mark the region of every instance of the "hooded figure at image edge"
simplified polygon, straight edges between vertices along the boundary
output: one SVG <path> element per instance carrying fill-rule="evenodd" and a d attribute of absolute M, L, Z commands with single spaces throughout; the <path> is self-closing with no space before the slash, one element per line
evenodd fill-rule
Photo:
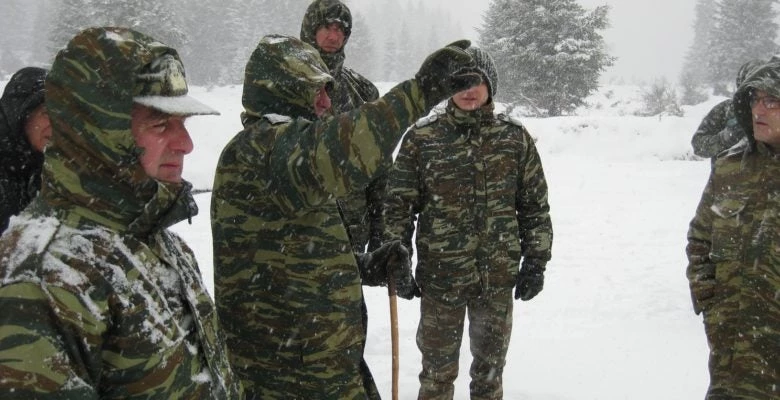
<path fill-rule="evenodd" d="M 756 68 L 738 88 L 733 101 L 736 117 L 748 138 L 717 157 L 688 232 L 687 256 L 689 261 L 687 272 L 695 313 L 703 313 L 704 326 L 710 350 L 709 361 L 710 382 L 706 400 L 744 399 L 749 400 L 774 400 L 780 398 L 780 62 L 769 62 Z"/>
<path fill-rule="evenodd" d="M 144 158 L 134 135 L 138 102 L 161 97 L 191 106 L 181 110 L 181 116 L 216 112 L 201 104 L 201 110 L 193 111 L 177 52 L 147 35 L 121 28 L 90 28 L 78 34 L 58 53 L 46 82 L 46 105 L 51 118 L 53 135 L 45 156 L 41 194 L 12 222 L 0 241 L 0 372 L 0 399 L 240 399 L 242 395 L 238 380 L 233 378 L 212 300 L 206 292 L 194 254 L 180 238 L 166 228 L 198 213 L 187 182 L 165 182 L 151 178 L 142 162 Z"/>
<path fill-rule="evenodd" d="M 44 82 L 47 71 L 41 68 L 26 67 L 14 74 L 6 85 L 0 103 L 0 161 L 0 221 L 0 235 L 7 228 L 10 217 L 16 215 L 28 205 L 40 190 L 40 176 L 43 164 L 43 153 L 35 148 L 28 137 L 26 125 L 29 115 L 44 103 Z"/>
<path fill-rule="evenodd" d="M 334 81 L 316 49 L 294 38 L 270 34 L 261 40 L 247 64 L 243 96 L 244 111 L 242 118 L 245 127 L 224 148 L 217 167 L 212 200 L 212 228 L 214 244 L 215 295 L 220 318 L 226 328 L 232 364 L 245 386 L 249 399 L 363 399 L 367 397 L 360 368 L 365 338 L 361 312 L 362 297 L 361 278 L 368 270 L 356 261 L 335 200 L 352 189 L 365 185 L 375 174 L 386 172 L 390 165 L 392 153 L 404 129 L 442 100 L 479 82 L 477 74 L 459 72 L 474 65 L 470 56 L 463 51 L 469 41 L 459 41 L 433 53 L 425 60 L 415 78 L 400 83 L 380 99 L 344 114 L 318 119 L 317 108 L 324 89 Z M 400 245 L 400 252 L 390 252 L 405 269 L 398 270 L 411 279 L 408 252 Z"/>

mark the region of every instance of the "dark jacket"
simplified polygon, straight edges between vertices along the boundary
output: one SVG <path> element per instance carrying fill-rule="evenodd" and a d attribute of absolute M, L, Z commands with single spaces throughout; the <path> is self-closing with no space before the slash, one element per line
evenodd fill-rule
<path fill-rule="evenodd" d="M 455 297 L 460 288 L 476 284 L 485 289 L 512 288 L 522 258 L 536 265 L 545 265 L 551 256 L 552 229 L 547 198 L 548 190 L 541 162 L 533 140 L 525 128 L 507 117 L 493 115 L 493 102 L 471 112 L 459 110 L 450 99 L 445 113 L 422 120 L 404 136 L 399 153 L 389 174 L 387 197 L 385 202 L 386 240 L 402 240 L 408 247 L 415 229 L 418 254 L 416 277 L 425 294 L 440 297 Z"/>
<path fill-rule="evenodd" d="M 10 216 L 17 214 L 27 206 L 40 190 L 40 175 L 43 163 L 43 154 L 34 149 L 29 142 L 24 129 L 27 116 L 44 101 L 44 82 L 47 70 L 35 67 L 26 67 L 14 74 L 7 84 L 0 100 L 0 161 L 0 210 L 0 235 L 7 228 Z"/>

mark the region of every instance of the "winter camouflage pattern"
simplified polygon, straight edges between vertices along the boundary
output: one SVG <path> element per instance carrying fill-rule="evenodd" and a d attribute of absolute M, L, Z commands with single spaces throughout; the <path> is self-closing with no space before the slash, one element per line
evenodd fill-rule
<path fill-rule="evenodd" d="M 746 136 L 745 131 L 738 122 L 734 113 L 733 99 L 728 99 L 718 104 L 705 116 L 694 135 L 691 142 L 695 154 L 702 157 L 713 157 L 713 161 L 717 155 L 735 145 Z M 763 63 L 761 60 L 750 60 L 742 65 L 737 74 L 736 85 L 738 88 L 754 70 Z"/>
<path fill-rule="evenodd" d="M 26 207 L 39 192 L 41 184 L 40 176 L 43 163 L 43 153 L 38 151 L 30 144 L 25 131 L 25 124 L 30 113 L 44 102 L 44 82 L 47 72 L 44 68 L 26 67 L 16 72 L 5 86 L 0 102 L 0 172 L 0 235 L 7 228 L 10 217 L 17 214 Z"/>
<path fill-rule="evenodd" d="M 316 0 L 308 8 L 302 22 L 300 38 L 303 41 L 318 49 L 315 39 L 317 28 L 332 22 L 340 22 L 345 32 L 345 46 L 335 53 L 319 52 L 328 67 L 330 75 L 334 77 L 334 84 L 329 93 L 332 100 L 332 110 L 334 114 L 347 112 L 365 103 L 376 100 L 379 96 L 378 90 L 373 83 L 355 71 L 344 66 L 346 44 L 351 34 L 352 20 L 349 8 L 338 0 Z M 368 243 L 368 250 L 374 250 L 380 246 L 383 227 L 382 214 L 382 207 L 386 177 L 380 177 L 371 182 L 364 190 L 353 190 L 339 201 L 339 206 L 351 240 L 353 251 L 360 253 L 365 251 Z"/>
<path fill-rule="evenodd" d="M 741 139 L 745 137 L 745 132 L 738 123 L 733 109 L 732 100 L 727 99 L 713 107 L 704 118 L 697 129 L 692 139 L 691 143 L 695 154 L 701 157 L 714 157 L 738 143 Z"/>
<path fill-rule="evenodd" d="M 161 54 L 176 54 L 173 50 L 143 34 L 120 28 L 91 28 L 79 34 L 58 54 L 46 83 L 47 105 L 53 128 L 53 140 L 47 148 L 41 195 L 18 217 L 12 219 L 9 229 L 0 240 L 0 378 L 0 396 L 4 399 L 242 399 L 239 381 L 233 378 L 213 303 L 207 294 L 192 251 L 166 227 L 197 213 L 188 183 L 167 184 L 147 178 L 140 164 L 129 125 L 135 72 Z"/>
<path fill-rule="evenodd" d="M 747 142 L 734 147 L 717 159 L 689 229 L 687 251 L 689 263 L 687 271 L 695 312 L 704 314 L 704 323 L 710 349 L 710 384 L 706 399 L 710 400 L 733 399 L 766 400 L 780 398 L 780 241 L 780 157 L 765 144 L 754 140 L 752 130 L 752 115 L 748 97 L 753 89 L 761 89 L 774 96 L 780 96 L 780 63 L 769 63 L 750 75 L 736 93 L 734 99 L 735 111 L 748 137 Z"/>
<path fill-rule="evenodd" d="M 366 395 L 358 371 L 365 339 L 361 317 L 362 297 L 360 275 L 335 199 L 367 184 L 376 174 L 385 172 L 390 166 L 392 152 L 404 128 L 425 113 L 423 96 L 415 80 L 402 82 L 377 101 L 345 114 L 317 119 L 312 108 L 317 90 L 332 81 L 315 48 L 289 37 L 273 35 L 263 38 L 247 64 L 244 91 L 244 128 L 224 148 L 217 167 L 211 206 L 217 310 L 228 334 L 233 365 L 247 389 L 247 398 L 279 399 L 300 398 L 364 399 Z"/>
<path fill-rule="evenodd" d="M 450 99 L 445 113 L 424 120 L 407 133 L 389 176 L 388 193 L 385 205 L 386 239 L 400 239 L 410 244 L 416 221 L 418 258 L 415 277 L 422 290 L 421 321 L 418 330 L 418 345 L 424 357 L 420 392 L 421 398 L 451 398 L 453 378 L 457 375 L 457 351 L 446 343 L 459 342 L 462 329 L 464 309 L 469 306 L 469 317 L 478 324 L 490 324 L 491 328 L 472 339 L 472 398 L 501 398 L 501 377 L 511 325 L 511 295 L 521 258 L 543 267 L 551 256 L 552 230 L 547 199 L 547 185 L 539 156 L 531 137 L 524 128 L 505 117 L 494 115 L 492 102 L 473 112 L 460 111 Z"/>

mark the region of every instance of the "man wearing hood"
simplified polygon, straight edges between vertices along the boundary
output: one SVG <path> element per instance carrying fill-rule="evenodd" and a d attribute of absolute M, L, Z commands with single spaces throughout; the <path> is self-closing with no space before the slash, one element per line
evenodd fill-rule
<path fill-rule="evenodd" d="M 473 57 L 482 80 L 480 85 L 457 93 L 449 100 L 444 111 L 419 121 L 404 137 L 397 157 L 390 172 L 385 206 L 386 240 L 400 240 L 409 247 L 416 228 L 417 265 L 415 274 L 421 289 L 420 318 L 417 334 L 417 344 L 422 354 L 419 399 L 452 399 L 465 320 L 468 314 L 470 346 L 472 355 L 470 399 L 503 399 L 502 376 L 512 328 L 512 288 L 516 286 L 515 299 L 530 300 L 542 290 L 545 267 L 551 256 L 552 229 L 547 198 L 548 190 L 540 158 L 532 138 L 520 123 L 502 114 L 495 115 L 493 98 L 498 90 L 498 77 L 492 56 L 475 46 L 465 50 Z"/>
<path fill-rule="evenodd" d="M 43 150 L 51 135 L 51 128 L 44 103 L 44 82 L 47 70 L 35 67 L 25 67 L 15 73 L 6 85 L 0 101 L 0 160 L 4 160 L 0 164 L 0 235 L 7 228 L 10 217 L 16 215 L 28 205 L 40 190 L 40 176 L 43 163 Z"/>
<path fill-rule="evenodd" d="M 709 362 L 710 382 L 706 400 L 742 399 L 759 400 L 778 399 L 780 395 L 780 263 L 780 62 L 771 61 L 755 68 L 738 89 L 733 99 L 736 118 L 748 138 L 717 157 L 688 232 L 687 254 L 689 263 L 687 269 L 694 310 L 697 314 L 702 313 L 710 351 Z"/>
<path fill-rule="evenodd" d="M 378 100 L 332 117 L 327 113 L 330 103 L 327 89 L 334 81 L 316 48 L 294 38 L 270 34 L 262 39 L 247 64 L 243 95 L 243 129 L 224 148 L 217 167 L 212 200 L 212 229 L 214 244 L 215 295 L 220 319 L 226 328 L 232 363 L 246 388 L 248 399 L 365 399 L 367 394 L 360 368 L 365 340 L 361 308 L 363 300 L 360 280 L 385 280 L 390 273 L 400 279 L 399 295 L 410 296 L 414 289 L 407 250 L 397 242 L 387 243 L 357 263 L 335 199 L 363 185 L 390 167 L 393 151 L 405 127 L 427 113 L 438 102 L 479 82 L 478 75 L 461 71 L 474 65 L 471 57 L 462 49 L 468 46 L 468 41 L 456 42 L 428 56 L 414 79 L 403 81 Z"/>
<path fill-rule="evenodd" d="M 189 184 L 181 178 L 184 157 L 194 147 L 183 122 L 190 115 L 218 113 L 188 96 L 183 67 L 175 50 L 146 35 L 125 28 L 90 28 L 79 33 L 57 54 L 46 82 L 46 104 L 52 124 L 52 139 L 46 151 L 40 195 L 12 222 L 0 241 L 0 377 L 0 397 L 4 399 L 239 399 L 242 395 L 240 384 L 233 376 L 212 300 L 206 291 L 193 252 L 169 227 L 198 213 Z"/>

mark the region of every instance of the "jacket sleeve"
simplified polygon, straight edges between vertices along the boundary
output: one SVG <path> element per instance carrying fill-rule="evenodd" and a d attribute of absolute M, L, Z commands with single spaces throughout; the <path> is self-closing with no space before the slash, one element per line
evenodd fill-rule
<path fill-rule="evenodd" d="M 0 399 L 98 399 L 97 386 L 101 369 L 100 352 L 105 323 L 95 316 L 94 308 L 101 306 L 82 301 L 87 296 L 41 282 L 17 282 L 0 287 L 0 377 Z"/>
<path fill-rule="evenodd" d="M 712 188 L 714 177 L 714 173 L 711 174 L 696 210 L 695 215 L 689 225 L 689 229 L 687 235 L 687 240 L 686 253 L 688 261 L 688 265 L 686 269 L 686 277 L 688 278 L 694 310 L 698 315 L 703 309 L 699 296 L 708 289 L 704 286 L 708 283 L 697 279 L 698 273 L 696 273 L 712 263 L 710 256 L 712 245 L 712 232 L 713 214 L 711 207 L 713 203 Z"/>
<path fill-rule="evenodd" d="M 412 247 L 412 237 L 415 229 L 416 215 L 423 210 L 425 203 L 425 191 L 423 182 L 421 178 L 421 167 L 419 163 L 419 150 L 414 139 L 416 131 L 412 130 L 407 133 L 403 140 L 398 154 L 388 176 L 387 190 L 384 205 L 385 229 L 384 241 L 399 240 L 411 251 Z"/>
<path fill-rule="evenodd" d="M 230 150 L 233 160 L 221 160 L 219 168 L 235 168 L 234 175 L 230 180 L 237 181 L 251 181 L 257 165 L 265 165 L 269 186 L 262 189 L 275 195 L 265 197 L 286 214 L 295 214 L 308 209 L 314 208 L 366 186 L 376 176 L 387 171 L 392 163 L 392 153 L 405 128 L 413 123 L 424 111 L 424 99 L 415 80 L 400 83 L 375 102 L 367 103 L 352 111 L 323 119 L 312 121 L 297 119 L 277 129 L 274 138 L 264 137 L 268 133 L 261 130 L 253 130 Z M 223 175 L 225 171 L 218 170 L 218 175 Z"/>
<path fill-rule="evenodd" d="M 691 142 L 694 153 L 701 157 L 713 157 L 722 151 L 735 144 L 731 137 L 738 137 L 737 133 L 731 136 L 731 132 L 725 130 L 729 124 L 729 120 L 733 119 L 731 126 L 739 130 L 735 115 L 730 111 L 732 107 L 731 100 L 726 100 L 714 106 L 703 119 L 693 136 Z"/>
<path fill-rule="evenodd" d="M 383 174 L 370 183 L 366 190 L 368 227 L 368 251 L 372 251 L 378 249 L 382 244 L 382 237 L 385 229 L 384 218 L 384 200 L 386 195 L 387 181 L 387 174 Z"/>
<path fill-rule="evenodd" d="M 521 241 L 522 253 L 524 260 L 533 260 L 534 264 L 543 266 L 550 260 L 553 235 L 552 225 L 549 213 L 548 194 L 548 189 L 540 157 L 531 136 L 523 129 L 522 134 L 527 144 L 519 156 L 521 169 L 518 175 L 518 190 L 516 194 L 516 205 L 519 234 Z"/>

